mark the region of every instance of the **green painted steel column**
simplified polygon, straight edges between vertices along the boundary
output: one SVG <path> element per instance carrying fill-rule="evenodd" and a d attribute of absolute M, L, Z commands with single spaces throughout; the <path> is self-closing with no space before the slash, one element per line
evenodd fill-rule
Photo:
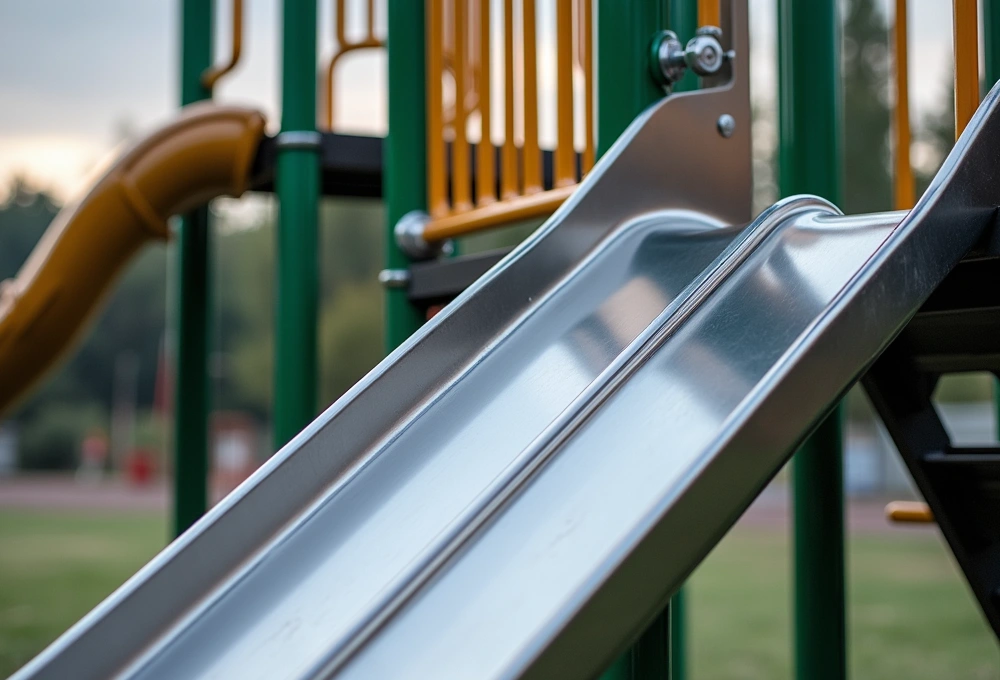
<path fill-rule="evenodd" d="M 983 14 L 984 24 L 983 28 L 984 40 L 985 66 L 984 95 L 1000 80 L 1000 0 L 983 0 Z M 996 413 L 995 421 L 1000 429 L 1000 380 L 994 379 L 994 401 Z M 1000 437 L 1000 430 L 996 435 Z"/>
<path fill-rule="evenodd" d="M 650 74 L 650 50 L 654 34 L 665 26 L 666 13 L 661 0 L 597 0 L 597 19 L 595 49 L 596 58 L 597 130 L 596 148 L 598 157 L 603 154 L 641 111 L 664 95 L 662 88 L 654 82 Z"/>
<path fill-rule="evenodd" d="M 988 92 L 1000 78 L 1000 0 L 983 0 L 985 69 L 985 88 Z"/>
<path fill-rule="evenodd" d="M 666 25 L 665 3 L 657 0 L 597 0 L 596 53 L 597 132 L 596 147 L 599 156 L 606 152 L 618 137 L 641 111 L 663 96 L 663 91 L 652 79 L 650 72 L 650 49 L 654 35 Z M 669 606 L 647 629 L 636 643 L 603 674 L 603 680 L 628 680 L 667 679 L 670 674 L 669 654 L 670 644 L 669 624 L 670 612 Z"/>
<path fill-rule="evenodd" d="M 794 547 L 794 603 L 796 676 L 801 680 L 845 679 L 847 673 L 842 438 L 842 412 L 839 406 L 810 437 L 793 459 Z M 836 0 L 778 0 L 779 119 L 779 176 L 782 195 L 812 193 L 838 203 L 841 198 L 842 151 L 841 146 L 841 103 L 839 69 L 839 20 Z"/>
<path fill-rule="evenodd" d="M 175 536 L 183 532 L 205 512 L 207 505 L 209 384 L 208 380 L 209 324 L 209 266 L 210 238 L 207 206 L 182 217 L 180 222 L 176 253 L 178 289 L 175 322 L 176 372 L 174 404 L 174 479 L 173 532 Z M 201 73 L 211 65 L 213 53 L 213 0 L 183 0 L 181 4 L 181 37 L 180 100 L 182 105 L 209 98 L 212 94 L 201 85 Z"/>
<path fill-rule="evenodd" d="M 318 267 L 319 138 L 316 130 L 317 72 L 317 0 L 285 0 L 283 4 L 282 83 L 282 118 L 276 169 L 276 192 L 279 204 L 277 243 L 277 286 L 275 348 L 274 439 L 275 448 L 280 448 L 310 422 L 316 414 Z"/>
<path fill-rule="evenodd" d="M 406 269 L 410 260 L 396 245 L 393 230 L 399 219 L 409 211 L 426 209 L 426 169 L 425 26 L 424 2 L 415 0 L 388 0 L 388 116 L 389 130 L 384 152 L 383 181 L 387 218 L 387 229 L 385 239 L 385 265 L 387 269 Z M 406 289 L 386 289 L 385 306 L 385 344 L 387 353 L 392 351 L 418 329 L 424 320 L 419 310 L 408 302 Z"/>
<path fill-rule="evenodd" d="M 672 680 L 684 680 L 687 676 L 687 606 L 685 589 L 681 588 L 672 598 L 670 606 L 670 652 L 669 656 L 670 666 L 670 676 Z M 698 0 L 669 0 L 667 26 L 677 34 L 683 44 L 694 36 L 698 26 Z M 698 88 L 698 77 L 689 70 L 673 87 L 674 92 L 692 91 Z"/>

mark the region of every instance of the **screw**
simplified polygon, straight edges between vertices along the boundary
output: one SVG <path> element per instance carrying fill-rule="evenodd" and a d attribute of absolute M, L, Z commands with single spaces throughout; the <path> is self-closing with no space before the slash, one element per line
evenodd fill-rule
<path fill-rule="evenodd" d="M 386 269 L 379 272 L 378 279 L 380 284 L 387 289 L 404 289 L 408 287 L 411 278 L 409 270 L 403 269 Z"/>
<path fill-rule="evenodd" d="M 724 138 L 729 138 L 733 135 L 736 126 L 736 122 L 733 116 L 729 114 L 723 114 L 718 118 L 717 127 L 719 134 Z"/>

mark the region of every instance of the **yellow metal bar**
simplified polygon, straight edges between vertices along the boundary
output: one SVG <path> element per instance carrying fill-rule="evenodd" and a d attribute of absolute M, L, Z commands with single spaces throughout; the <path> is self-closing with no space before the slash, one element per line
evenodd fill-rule
<path fill-rule="evenodd" d="M 363 40 L 353 41 L 346 36 L 346 0 L 335 0 L 335 38 L 337 46 L 326 67 L 324 75 L 325 95 L 325 102 L 323 118 L 323 125 L 326 130 L 334 130 L 335 108 L 335 81 L 336 69 L 340 61 L 345 55 L 358 50 L 384 48 L 386 43 L 375 35 L 375 25 L 374 0 L 368 0 L 367 8 L 368 10 L 366 36 Z"/>
<path fill-rule="evenodd" d="M 239 196 L 248 188 L 253 161 L 264 132 L 265 119 L 256 111 L 201 103 L 186 107 L 178 119 L 148 137 L 120 158 L 82 200 L 63 209 L 48 228 L 14 279 L 3 282 L 0 292 L 0 410 L 13 405 L 70 348 L 129 259 L 148 241 L 168 239 L 167 218 L 189 211 L 219 195 Z"/>
<path fill-rule="evenodd" d="M 325 129 L 333 130 L 335 115 L 335 76 L 337 65 L 344 56 L 355 51 L 367 49 L 385 48 L 385 43 L 381 40 L 377 39 L 368 39 L 343 46 L 332 56 L 327 65 L 325 72 L 326 96 L 326 102 L 323 121 Z"/>
<path fill-rule="evenodd" d="M 899 210 L 912 208 L 915 202 L 915 187 L 910 155 L 911 136 L 909 110 L 908 77 L 907 0 L 895 0 L 895 21 L 893 33 L 893 45 L 895 69 L 896 103 L 894 114 L 894 208 Z"/>
<path fill-rule="evenodd" d="M 455 113 L 453 125 L 451 188 L 452 192 L 452 211 L 459 212 L 470 210 L 473 206 L 471 200 L 471 178 L 470 155 L 467 133 L 467 116 L 466 97 L 468 83 L 466 69 L 468 65 L 468 55 L 466 49 L 467 30 L 466 9 L 467 0 L 452 0 L 455 57 L 454 62 L 455 90 Z"/>
<path fill-rule="evenodd" d="M 555 211 L 577 188 L 573 185 L 531 195 L 519 196 L 466 212 L 433 220 L 426 225 L 423 234 L 424 239 L 429 242 L 435 242 L 536 217 L 548 215 Z"/>
<path fill-rule="evenodd" d="M 228 62 L 222 65 L 215 65 L 205 71 L 201 76 L 202 85 L 205 89 L 211 91 L 219 80 L 234 69 L 240 61 L 242 50 L 243 16 L 243 0 L 232 0 L 232 40 L 230 56 Z"/>
<path fill-rule="evenodd" d="M 513 0 L 504 0 L 504 93 L 505 127 L 504 141 L 501 152 L 502 171 L 501 182 L 501 199 L 507 199 L 518 195 L 518 184 L 517 151 L 515 144 L 514 100 L 514 41 Z"/>
<path fill-rule="evenodd" d="M 698 26 L 720 26 L 720 0 L 698 0 Z"/>
<path fill-rule="evenodd" d="M 901 501 L 894 501 L 887 504 L 885 510 L 886 516 L 890 521 L 898 523 L 934 523 L 935 521 L 932 513 L 927 504 L 921 502 Z"/>
<path fill-rule="evenodd" d="M 444 0 L 427 0 L 427 71 L 426 93 L 427 99 L 427 169 L 428 211 L 433 218 L 447 215 L 449 211 L 446 189 L 446 170 L 444 157 L 445 149 L 443 134 L 443 98 L 442 94 L 443 56 Z"/>
<path fill-rule="evenodd" d="M 554 153 L 554 182 L 557 187 L 566 186 L 576 182 L 576 159 L 573 136 L 573 45 L 572 40 L 573 28 L 571 0 L 556 0 L 556 26 L 557 78 L 556 82 L 557 98 L 557 143 Z"/>
<path fill-rule="evenodd" d="M 477 194 L 476 201 L 478 206 L 484 206 L 496 201 L 495 180 L 495 154 L 491 139 L 491 106 L 490 29 L 490 0 L 479 0 L 479 25 L 480 75 L 477 89 L 481 126 L 481 137 L 477 157 Z"/>
<path fill-rule="evenodd" d="M 522 155 L 524 182 L 524 194 L 538 193 L 543 190 L 543 184 L 541 166 L 541 155 L 538 136 L 538 94 L 537 61 L 536 6 L 535 0 L 522 0 L 522 23 L 523 31 L 522 42 L 524 75 L 523 90 L 524 141 Z"/>
<path fill-rule="evenodd" d="M 976 0 L 954 0 L 954 22 L 955 84 L 956 138 L 963 132 L 979 104 L 978 37 L 978 17 Z"/>
<path fill-rule="evenodd" d="M 584 77 L 584 146 L 582 160 L 582 171 L 585 175 L 593 166 L 595 162 L 595 142 L 594 121 L 595 113 L 594 90 L 593 57 L 593 0 L 580 0 L 581 16 L 580 34 L 578 40 L 582 46 L 581 55 L 581 64 Z"/>

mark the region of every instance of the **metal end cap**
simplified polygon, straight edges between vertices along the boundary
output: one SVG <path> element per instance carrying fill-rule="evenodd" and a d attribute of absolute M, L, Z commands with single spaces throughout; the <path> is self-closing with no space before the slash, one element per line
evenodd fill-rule
<path fill-rule="evenodd" d="M 397 246 L 413 259 L 426 259 L 436 256 L 440 251 L 440 246 L 436 244 L 428 244 L 423 237 L 424 230 L 430 219 L 429 215 L 422 211 L 411 211 L 403 216 L 394 227 L 394 235 Z"/>

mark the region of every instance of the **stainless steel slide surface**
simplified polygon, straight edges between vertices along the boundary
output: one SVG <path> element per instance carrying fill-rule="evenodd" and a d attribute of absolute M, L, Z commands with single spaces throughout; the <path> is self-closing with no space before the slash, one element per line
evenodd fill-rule
<path fill-rule="evenodd" d="M 748 121 L 745 68 L 737 62 L 724 85 L 701 93 L 671 97 L 639 118 L 558 214 L 343 397 L 243 485 L 21 672 L 18 678 L 412 678 L 591 677 L 638 634 L 808 434 L 990 225 L 999 193 L 995 167 L 1000 129 L 996 92 L 991 94 L 931 188 L 912 212 L 847 219 L 822 200 L 803 196 L 780 203 L 745 227 L 749 201 L 748 166 L 748 124 L 726 140 L 714 128 L 721 112 Z M 725 34 L 745 41 L 745 16 L 737 15 Z"/>

